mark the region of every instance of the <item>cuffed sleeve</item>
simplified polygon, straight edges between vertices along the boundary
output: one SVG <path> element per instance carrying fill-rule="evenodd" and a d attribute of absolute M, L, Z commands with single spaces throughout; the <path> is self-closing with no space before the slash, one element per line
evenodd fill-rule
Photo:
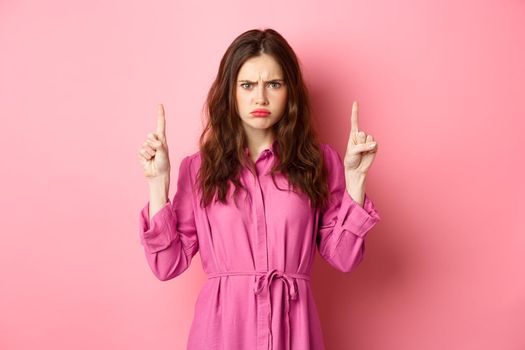
<path fill-rule="evenodd" d="M 178 234 L 176 234 L 170 224 L 170 222 L 174 221 L 174 215 L 171 201 L 168 198 L 168 201 L 162 209 L 161 209 L 155 214 L 150 223 L 148 218 L 149 212 L 149 201 L 141 212 L 141 226 L 140 237 L 141 243 L 144 247 L 146 252 L 150 253 L 156 253 L 165 249 L 168 248 L 173 241 L 179 238 Z"/>
<path fill-rule="evenodd" d="M 188 268 L 199 247 L 193 205 L 193 192 L 190 175 L 190 157 L 186 156 L 180 163 L 176 194 L 172 201 L 168 201 L 150 220 L 149 215 L 149 200 L 140 212 L 140 242 L 143 246 L 148 263 L 155 276 L 161 280 L 169 280 L 179 275 Z"/>
<path fill-rule="evenodd" d="M 328 172 L 328 182 L 330 194 L 330 199 L 327 208 L 320 213 L 317 243 L 320 254 L 331 266 L 343 272 L 349 272 L 362 261 L 364 252 L 364 238 L 369 230 L 381 219 L 379 214 L 369 196 L 365 192 L 363 207 L 354 201 L 346 189 L 343 162 L 337 151 L 327 144 L 323 144 L 324 159 Z"/>

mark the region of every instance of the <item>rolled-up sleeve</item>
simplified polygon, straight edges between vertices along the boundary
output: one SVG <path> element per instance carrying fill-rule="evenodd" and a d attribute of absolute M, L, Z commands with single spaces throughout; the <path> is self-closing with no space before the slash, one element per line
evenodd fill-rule
<path fill-rule="evenodd" d="M 323 144 L 324 158 L 328 173 L 328 183 L 330 194 L 329 205 L 320 213 L 318 233 L 316 242 L 321 256 L 333 267 L 343 272 L 349 272 L 362 261 L 364 252 L 364 238 L 368 232 L 381 218 L 370 197 L 365 192 L 363 207 L 354 201 L 346 189 L 343 162 L 337 151 L 327 144 Z"/>
<path fill-rule="evenodd" d="M 161 280 L 169 280 L 179 275 L 187 269 L 198 250 L 198 241 L 193 204 L 193 191 L 190 175 L 190 165 L 191 159 L 188 155 L 180 163 L 176 193 L 172 201 L 168 201 L 150 220 L 149 215 L 149 200 L 140 212 L 140 228 L 139 232 L 140 242 L 143 246 L 147 261 L 153 273 Z"/>

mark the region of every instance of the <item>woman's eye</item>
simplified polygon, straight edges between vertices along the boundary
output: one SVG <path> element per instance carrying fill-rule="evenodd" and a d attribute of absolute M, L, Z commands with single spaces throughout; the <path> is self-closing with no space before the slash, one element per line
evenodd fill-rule
<path fill-rule="evenodd" d="M 281 86 L 281 83 L 277 82 L 272 82 L 267 85 L 270 85 L 273 89 L 278 88 Z M 243 83 L 239 85 L 245 89 L 250 88 L 252 84 L 253 83 Z"/>

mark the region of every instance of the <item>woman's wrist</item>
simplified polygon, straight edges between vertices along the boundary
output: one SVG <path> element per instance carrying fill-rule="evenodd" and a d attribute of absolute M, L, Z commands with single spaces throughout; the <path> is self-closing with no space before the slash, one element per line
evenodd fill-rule
<path fill-rule="evenodd" d="M 346 190 L 353 200 L 361 206 L 363 206 L 364 202 L 365 190 L 366 175 L 358 173 L 345 173 L 346 186 Z"/>
<path fill-rule="evenodd" d="M 164 175 L 153 178 L 149 180 L 148 181 L 150 192 L 151 195 L 157 198 L 162 197 L 166 197 L 167 200 L 167 198 L 169 193 L 170 179 L 170 175 L 169 174 L 165 175 Z"/>
<path fill-rule="evenodd" d="M 148 181 L 149 185 L 150 192 L 149 209 L 149 217 L 150 219 L 160 210 L 165 206 L 169 199 L 169 183 L 170 179 L 169 175 L 165 175 L 153 178 Z"/>

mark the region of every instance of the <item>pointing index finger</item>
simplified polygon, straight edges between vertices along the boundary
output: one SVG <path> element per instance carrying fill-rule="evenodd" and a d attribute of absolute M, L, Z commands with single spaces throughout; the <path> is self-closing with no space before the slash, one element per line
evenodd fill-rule
<path fill-rule="evenodd" d="M 160 136 L 165 136 L 165 117 L 164 108 L 162 104 L 159 104 L 158 110 L 157 115 L 158 113 L 157 122 L 157 132 L 159 135 Z"/>
<path fill-rule="evenodd" d="M 358 105 L 357 101 L 354 101 L 352 106 L 351 123 L 351 133 L 357 134 L 358 132 Z"/>

